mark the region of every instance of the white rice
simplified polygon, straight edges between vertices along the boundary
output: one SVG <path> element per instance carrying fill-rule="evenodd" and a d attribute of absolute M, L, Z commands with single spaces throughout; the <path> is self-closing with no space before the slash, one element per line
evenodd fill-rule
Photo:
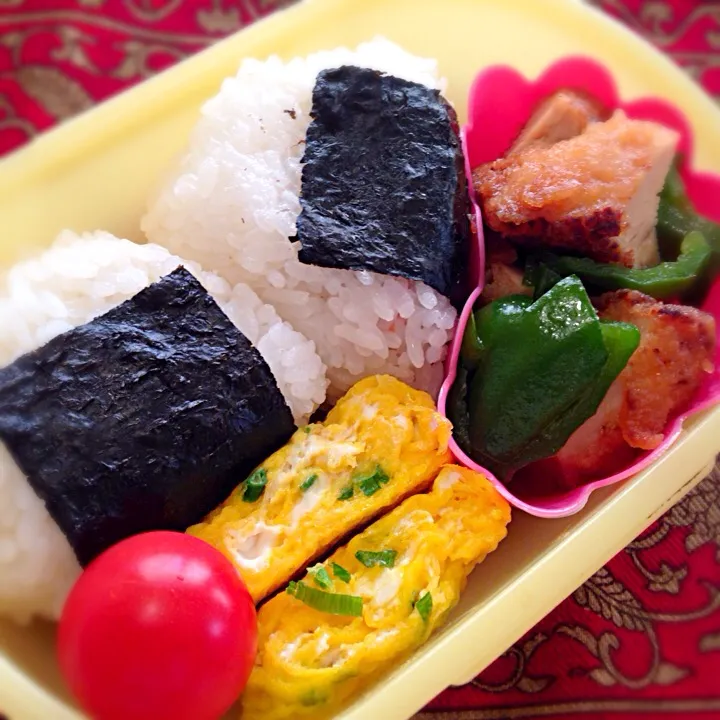
<path fill-rule="evenodd" d="M 218 95 L 205 104 L 187 153 L 176 172 L 151 205 L 141 225 L 149 239 L 222 275 L 231 282 L 246 282 L 285 319 L 314 342 L 327 367 L 334 397 L 362 377 L 384 371 L 436 393 L 441 380 L 445 347 L 451 337 L 457 314 L 447 299 L 424 284 L 372 273 L 320 268 L 301 264 L 297 258 L 297 243 L 291 243 L 300 209 L 301 161 L 316 75 L 321 69 L 348 64 L 369 67 L 443 90 L 435 61 L 412 56 L 388 41 L 376 40 L 351 51 L 345 49 L 323 52 L 285 63 L 274 56 L 266 61 L 244 60 L 236 76 L 225 80 Z"/>
<path fill-rule="evenodd" d="M 282 321 L 272 307 L 263 304 L 252 290 L 243 284 L 232 286 L 223 279 L 173 255 L 157 245 L 138 245 L 101 232 L 80 236 L 65 231 L 48 251 L 38 258 L 11 268 L 5 279 L 5 286 L 0 292 L 0 367 L 60 334 L 106 312 L 182 265 L 192 272 L 267 361 L 298 423 L 303 421 L 324 400 L 327 383 L 324 365 L 315 351 L 313 343 Z M 69 544 L 1 442 L 0 442 L 0 613 L 23 623 L 36 615 L 57 619 L 63 602 L 80 570 Z"/>

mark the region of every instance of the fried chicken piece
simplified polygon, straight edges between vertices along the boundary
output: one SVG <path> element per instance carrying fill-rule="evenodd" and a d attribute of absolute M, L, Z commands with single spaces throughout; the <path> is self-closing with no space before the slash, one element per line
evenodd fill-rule
<path fill-rule="evenodd" d="M 586 478 L 611 475 L 630 463 L 637 452 L 625 441 L 619 421 L 625 399 L 625 386 L 618 378 L 611 386 L 595 414 L 576 430 L 556 456 L 555 471 L 571 486 Z"/>
<path fill-rule="evenodd" d="M 496 233 L 486 230 L 484 239 L 485 243 L 485 252 L 487 263 L 500 263 L 510 265 L 516 262 L 518 258 L 518 254 L 516 248 L 508 241 Z"/>
<path fill-rule="evenodd" d="M 597 302 L 598 314 L 604 319 L 632 323 L 642 332 L 640 345 L 611 387 L 595 415 L 578 428 L 558 454 L 557 458 L 566 476 L 572 477 L 603 474 L 615 471 L 627 463 L 633 449 L 650 450 L 661 444 L 668 419 L 687 407 L 708 373 L 712 371 L 716 338 L 714 317 L 693 307 L 665 304 L 636 291 L 620 290 L 603 295 Z"/>
<path fill-rule="evenodd" d="M 508 241 L 493 233 L 487 233 L 485 240 L 486 260 L 485 286 L 481 298 L 488 303 L 505 296 L 517 294 L 532 295 L 533 289 L 523 284 L 523 272 L 512 264 L 517 261 L 517 251 Z"/>
<path fill-rule="evenodd" d="M 541 143 L 479 167 L 473 173 L 474 186 L 481 204 L 485 221 L 492 229 L 524 245 L 541 246 L 588 256 L 598 261 L 637 267 L 651 266 L 659 261 L 655 226 L 660 192 L 674 155 L 678 137 L 675 132 L 655 123 L 628 119 L 623 111 L 617 111 L 608 121 L 589 123 L 581 135 L 547 146 Z"/>
<path fill-rule="evenodd" d="M 600 318 L 634 324 L 641 330 L 641 343 L 620 377 L 625 387 L 625 401 L 620 419 L 624 437 L 633 448 L 654 449 L 663 440 L 663 431 L 669 417 L 686 407 L 702 383 L 706 373 L 712 372 L 715 346 L 715 319 L 709 314 L 689 306 L 665 304 L 636 291 L 623 290 L 603 295 L 597 304 Z"/>
<path fill-rule="evenodd" d="M 489 303 L 500 298 L 512 295 L 523 295 L 532 296 L 534 289 L 523 284 L 523 272 L 514 266 L 501 263 L 489 262 L 486 277 L 486 283 L 481 296 L 484 301 Z"/>
<path fill-rule="evenodd" d="M 582 134 L 590 123 L 606 119 L 599 104 L 594 99 L 573 91 L 561 90 L 546 99 L 537 109 L 507 154 L 509 156 L 523 152 L 531 148 L 548 147 L 559 142 Z"/>

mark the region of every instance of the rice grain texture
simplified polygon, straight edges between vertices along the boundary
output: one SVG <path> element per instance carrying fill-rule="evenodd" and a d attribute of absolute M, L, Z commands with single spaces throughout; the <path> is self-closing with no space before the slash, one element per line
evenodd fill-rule
<path fill-rule="evenodd" d="M 82 236 L 65 231 L 48 251 L 34 259 L 11 268 L 0 291 L 0 366 L 8 365 L 21 355 L 47 343 L 51 339 L 110 310 L 183 264 L 214 297 L 224 312 L 261 353 L 271 369 L 298 423 L 302 423 L 324 399 L 327 383 L 324 365 L 315 351 L 313 343 L 282 321 L 272 307 L 262 303 L 252 289 L 240 284 L 233 286 L 212 273 L 208 273 L 155 245 L 138 245 L 100 231 Z M 58 619 L 65 597 L 81 571 L 69 544 L 2 443 L 0 443 L 0 614 L 25 623 L 35 616 Z"/>
<path fill-rule="evenodd" d="M 141 224 L 149 240 L 224 276 L 230 283 L 246 282 L 292 326 L 315 342 L 318 352 L 328 369 L 331 396 L 336 398 L 363 376 L 386 372 L 435 395 L 442 379 L 442 363 L 457 315 L 449 300 L 425 284 L 371 272 L 320 268 L 298 262 L 298 243 L 292 242 L 300 209 L 301 165 L 315 81 L 320 70 L 345 65 L 367 67 L 442 90 L 435 61 L 414 57 L 388 41 L 379 39 L 360 45 L 354 52 L 343 48 L 285 62 L 274 56 L 265 61 L 246 59 L 235 76 L 225 80 L 219 93 L 205 104 L 184 158 L 150 206 Z"/>

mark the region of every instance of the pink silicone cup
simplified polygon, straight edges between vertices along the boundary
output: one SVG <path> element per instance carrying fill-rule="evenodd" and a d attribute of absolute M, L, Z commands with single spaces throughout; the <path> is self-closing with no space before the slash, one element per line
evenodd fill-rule
<path fill-rule="evenodd" d="M 621 108 L 630 117 L 655 121 L 676 130 L 680 137 L 678 148 L 683 158 L 680 171 L 696 210 L 720 223 L 720 176 L 694 171 L 686 160 L 692 157 L 693 135 L 687 120 L 679 110 L 665 101 L 655 98 L 647 98 L 626 102 L 620 100 L 613 78 L 603 65 L 583 57 L 568 57 L 553 64 L 536 81 L 529 81 L 512 68 L 505 66 L 491 66 L 477 76 L 470 90 L 468 124 L 461 130 L 467 176 L 470 182 L 472 168 L 500 157 L 505 153 L 540 101 L 559 89 L 573 89 L 589 93 L 610 109 Z M 450 448 L 459 462 L 486 475 L 502 495 L 514 506 L 536 516 L 550 518 L 572 515 L 582 509 L 595 489 L 613 484 L 636 474 L 654 462 L 680 435 L 684 421 L 690 416 L 720 402 L 720 340 L 718 336 L 714 372 L 708 375 L 690 407 L 685 412 L 669 421 L 662 444 L 654 450 L 643 453 L 629 466 L 610 476 L 596 479 L 570 490 L 543 495 L 532 492 L 532 483 L 523 482 L 523 491 L 517 495 L 490 472 L 473 461 L 452 439 Z M 485 255 L 481 212 L 471 187 L 470 193 L 477 232 L 473 252 L 472 272 L 477 278 L 477 286 L 462 310 L 448 356 L 445 379 L 441 388 L 438 405 L 440 412 L 446 413 L 447 398 L 455 378 L 463 335 L 471 312 L 482 291 L 485 277 Z M 702 308 L 720 320 L 720 277 L 715 282 Z M 716 331 L 720 335 L 720 321 Z"/>

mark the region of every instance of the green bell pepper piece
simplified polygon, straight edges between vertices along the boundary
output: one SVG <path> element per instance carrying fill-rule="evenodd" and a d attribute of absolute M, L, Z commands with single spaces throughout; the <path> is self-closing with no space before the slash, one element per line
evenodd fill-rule
<path fill-rule="evenodd" d="M 639 344 L 640 334 L 636 327 L 623 323 L 600 322 L 580 281 L 573 277 L 564 279 L 535 303 L 525 296 L 504 297 L 475 313 L 474 323 L 469 323 L 465 334 L 476 333 L 476 340 L 466 346 L 483 349 L 473 362 L 461 364 L 448 401 L 448 415 L 453 423 L 456 441 L 469 455 L 502 477 L 531 462 L 555 454 L 577 428 L 595 412 L 610 386 Z"/>
<path fill-rule="evenodd" d="M 493 330 L 502 318 L 507 318 L 521 312 L 532 304 L 532 300 L 524 295 L 503 297 L 477 312 L 471 313 L 463 336 L 456 378 L 448 395 L 447 410 L 448 417 L 453 425 L 454 436 L 459 445 L 468 455 L 472 454 L 470 438 L 470 415 L 467 401 L 468 395 L 469 379 L 487 356 L 488 343 L 493 342 Z M 482 335 L 478 330 L 478 321 L 482 327 Z"/>
<path fill-rule="evenodd" d="M 587 258 L 548 255 L 542 258 L 541 263 L 559 276 L 577 275 L 587 284 L 607 290 L 625 288 L 637 290 L 657 299 L 686 295 L 705 279 L 712 260 L 712 250 L 702 233 L 693 230 L 683 238 L 678 259 L 673 262 L 664 262 L 649 268 L 627 268 L 622 266 L 600 263 Z"/>
<path fill-rule="evenodd" d="M 475 370 L 485 357 L 488 343 L 492 342 L 493 332 L 499 318 L 510 317 L 521 312 L 532 304 L 532 300 L 525 295 L 514 295 L 501 298 L 480 310 L 470 315 L 461 346 L 460 358 L 463 366 L 469 371 Z"/>
<path fill-rule="evenodd" d="M 530 255 L 527 259 L 523 279 L 523 285 L 534 288 L 533 296 L 536 300 L 540 297 L 561 280 L 563 276 L 552 269 L 538 258 Z"/>
<path fill-rule="evenodd" d="M 471 312 L 463 337 L 460 353 L 460 360 L 463 367 L 470 369 L 476 367 L 483 357 L 483 347 L 482 342 L 478 336 L 476 327 L 475 314 Z"/>
<path fill-rule="evenodd" d="M 600 320 L 604 344 L 608 352 L 608 359 L 594 382 L 590 384 L 570 408 L 550 422 L 524 450 L 523 459 L 524 465 L 553 455 L 559 451 L 577 428 L 594 414 L 605 396 L 612 383 L 623 369 L 638 346 L 641 338 L 639 329 L 635 325 L 619 322 L 607 322 Z"/>
<path fill-rule="evenodd" d="M 660 198 L 657 225 L 657 233 L 662 257 L 665 261 L 654 267 L 638 269 L 599 263 L 583 258 L 550 255 L 527 259 L 524 282 L 535 289 L 536 297 L 547 291 L 559 278 L 575 274 L 588 284 L 606 290 L 623 288 L 634 289 L 661 300 L 674 296 L 681 296 L 690 301 L 698 301 L 707 290 L 709 282 L 720 269 L 720 225 L 698 215 L 692 206 L 675 163 L 667 176 Z"/>
<path fill-rule="evenodd" d="M 680 156 L 676 156 L 666 177 L 664 185 L 660 195 L 661 199 L 680 210 L 686 212 L 694 212 L 693 206 L 688 197 L 685 186 L 679 171 Z"/>
<path fill-rule="evenodd" d="M 569 277 L 562 280 L 535 302 L 525 297 L 503 298 L 483 308 L 476 315 L 477 332 L 484 350 L 483 358 L 472 379 L 469 392 L 470 442 L 474 458 L 502 476 L 538 457 L 555 453 L 559 433 L 540 439 L 541 435 L 586 395 L 605 367 L 609 358 L 598 317 L 580 280 L 576 277 Z"/>
<path fill-rule="evenodd" d="M 698 214 L 692 206 L 676 164 L 674 164 L 668 174 L 661 194 L 656 228 L 662 257 L 666 259 L 674 259 L 681 251 L 681 244 L 686 235 L 694 231 L 702 232 L 714 253 L 720 254 L 720 224 L 711 221 Z"/>

